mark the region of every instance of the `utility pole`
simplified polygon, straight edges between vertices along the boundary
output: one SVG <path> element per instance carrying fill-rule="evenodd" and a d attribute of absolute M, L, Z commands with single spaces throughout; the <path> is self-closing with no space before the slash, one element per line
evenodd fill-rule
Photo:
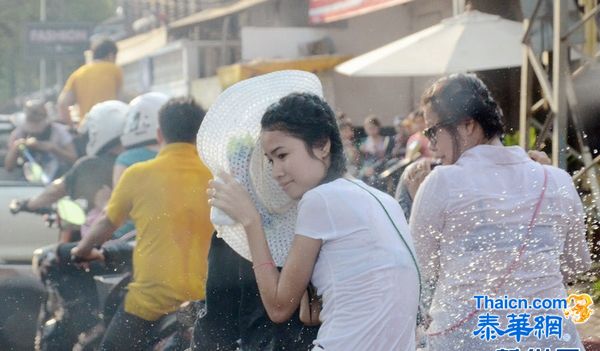
<path fill-rule="evenodd" d="M 40 91 L 41 95 L 43 95 L 46 87 L 46 59 L 42 56 L 40 59 L 39 67 L 40 81 Z M 40 22 L 44 23 L 45 21 L 46 23 L 46 0 L 40 0 Z"/>
<path fill-rule="evenodd" d="M 568 79 L 568 60 L 567 45 L 562 39 L 563 35 L 567 28 L 568 15 L 568 11 L 566 2 L 561 0 L 554 0 L 553 23 L 553 56 L 552 79 L 552 87 L 554 106 L 553 112 L 555 116 L 553 123 L 553 132 L 552 155 L 553 164 L 563 169 L 566 169 L 567 146 L 568 110 L 566 88 L 566 79 Z"/>

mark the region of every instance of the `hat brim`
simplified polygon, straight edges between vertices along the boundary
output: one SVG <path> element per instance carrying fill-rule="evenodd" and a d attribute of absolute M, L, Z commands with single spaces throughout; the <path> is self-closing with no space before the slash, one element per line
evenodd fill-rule
<path fill-rule="evenodd" d="M 264 230 L 273 258 L 278 266 L 283 266 L 293 239 L 297 212 L 296 202 L 290 199 L 279 187 L 271 175 L 270 165 L 266 161 L 259 141 L 260 131 L 260 122 L 267 108 L 289 94 L 297 92 L 310 93 L 323 97 L 322 86 L 317 76 L 309 72 L 286 70 L 263 75 L 240 82 L 230 87 L 222 93 L 208 111 L 198 132 L 197 145 L 200 157 L 214 175 L 222 171 L 232 174 L 250 193 L 261 216 Z M 214 225 L 219 236 L 234 250 L 244 258 L 251 260 L 249 248 L 245 232 L 240 224 L 229 226 Z"/>

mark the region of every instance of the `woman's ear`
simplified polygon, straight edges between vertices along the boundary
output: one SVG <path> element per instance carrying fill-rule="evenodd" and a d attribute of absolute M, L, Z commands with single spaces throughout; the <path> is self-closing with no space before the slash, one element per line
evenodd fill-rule
<path fill-rule="evenodd" d="M 316 153 L 319 158 L 323 160 L 330 154 L 331 144 L 330 140 L 327 140 L 323 145 L 317 148 L 317 153 Z"/>
<path fill-rule="evenodd" d="M 478 126 L 479 126 L 477 122 L 473 119 L 472 118 L 468 118 L 465 122 L 465 127 L 466 131 L 469 136 L 474 134 L 476 131 Z"/>

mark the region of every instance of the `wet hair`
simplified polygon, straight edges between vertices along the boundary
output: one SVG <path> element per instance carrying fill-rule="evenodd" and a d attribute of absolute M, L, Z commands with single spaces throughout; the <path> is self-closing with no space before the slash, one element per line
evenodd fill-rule
<path fill-rule="evenodd" d="M 195 102 L 193 98 L 187 97 L 183 98 L 173 98 L 163 105 L 159 111 L 159 125 L 163 136 L 167 143 L 174 143 L 178 142 L 191 143 L 195 143 L 197 134 L 206 112 Z"/>
<path fill-rule="evenodd" d="M 322 183 L 328 182 L 341 177 L 346 173 L 346 158 L 343 150 L 343 146 L 335 115 L 332 109 L 322 98 L 310 93 L 291 93 L 269 107 L 263 116 L 261 122 L 262 131 L 280 131 L 288 134 L 303 141 L 310 156 L 316 158 L 313 152 L 313 148 L 323 146 L 328 140 L 330 144 L 330 166 Z"/>
<path fill-rule="evenodd" d="M 381 123 L 377 116 L 373 115 L 370 115 L 366 117 L 364 121 L 365 124 L 371 124 L 379 128 L 381 128 Z"/>
<path fill-rule="evenodd" d="M 439 116 L 440 122 L 445 121 L 458 122 L 467 118 L 471 118 L 477 122 L 483 130 L 484 134 L 487 139 L 502 135 L 504 131 L 503 114 L 501 109 L 493 98 L 487 86 L 474 74 L 452 74 L 438 80 L 425 91 L 422 97 L 422 105 L 425 106 L 429 104 L 432 110 Z"/>
<path fill-rule="evenodd" d="M 411 117 L 413 120 L 424 119 L 424 113 L 422 109 L 418 109 L 411 112 Z"/>
<path fill-rule="evenodd" d="M 104 59 L 108 57 L 108 56 L 112 54 L 116 55 L 118 51 L 117 44 L 116 46 L 115 42 L 109 39 L 103 39 L 92 46 L 93 59 Z"/>

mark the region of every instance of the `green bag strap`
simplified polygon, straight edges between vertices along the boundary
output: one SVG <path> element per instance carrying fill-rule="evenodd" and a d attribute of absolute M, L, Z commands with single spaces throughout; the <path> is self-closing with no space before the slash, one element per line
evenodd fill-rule
<path fill-rule="evenodd" d="M 355 182 L 346 178 L 342 178 L 364 190 L 368 193 L 378 202 L 395 229 L 399 236 L 402 241 L 410 254 L 414 264 L 417 271 L 419 283 L 419 306 L 421 302 L 422 288 L 421 272 L 415 256 L 410 247 L 403 236 L 393 220 L 392 219 L 389 213 L 377 196 L 376 196 L 366 188 Z"/>

